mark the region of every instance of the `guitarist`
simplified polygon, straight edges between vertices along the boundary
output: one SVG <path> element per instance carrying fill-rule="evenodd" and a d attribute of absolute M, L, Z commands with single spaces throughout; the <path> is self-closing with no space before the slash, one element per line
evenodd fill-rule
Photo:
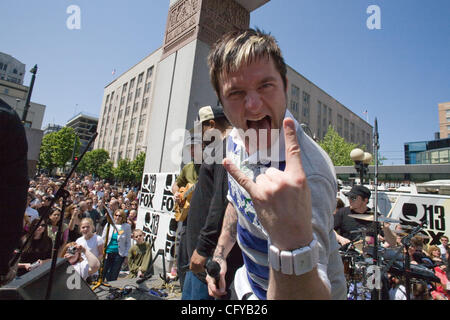
<path fill-rule="evenodd" d="M 182 300 L 200 300 L 213 299 L 209 296 L 205 276 L 205 264 L 207 260 L 214 252 L 221 229 L 225 210 L 228 203 L 226 196 L 228 191 L 227 174 L 222 165 L 222 159 L 224 155 L 227 132 L 231 127 L 221 107 L 204 106 L 199 111 L 199 121 L 202 126 L 203 141 L 205 146 L 204 161 L 201 166 L 196 187 L 190 203 L 189 213 L 187 217 L 187 225 L 185 238 L 187 253 L 190 260 L 189 270 L 186 275 L 182 295 Z M 227 275 L 234 275 L 235 267 L 242 265 L 242 258 L 238 245 L 228 257 L 233 260 L 229 262 Z M 215 161 L 209 161 L 208 155 L 213 156 Z"/>
<path fill-rule="evenodd" d="M 190 142 L 191 156 L 193 160 L 185 165 L 182 169 L 179 175 L 172 186 L 172 192 L 176 201 L 178 206 L 182 208 L 182 197 L 180 193 L 180 188 L 185 187 L 189 184 L 196 184 L 197 182 L 201 161 L 194 161 L 195 148 L 202 145 L 192 138 Z M 186 254 L 185 243 L 183 240 L 185 233 L 187 220 L 177 222 L 174 218 L 170 223 L 170 230 L 176 230 L 176 238 L 179 239 L 179 244 L 176 251 L 177 267 L 177 272 L 181 288 L 183 288 L 185 273 L 189 265 L 189 261 Z M 169 272 L 171 268 L 171 263 L 169 263 Z"/>

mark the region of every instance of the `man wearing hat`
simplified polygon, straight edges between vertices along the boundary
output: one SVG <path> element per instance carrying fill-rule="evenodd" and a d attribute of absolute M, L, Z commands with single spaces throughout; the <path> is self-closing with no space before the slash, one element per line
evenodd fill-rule
<path fill-rule="evenodd" d="M 345 245 L 354 240 L 357 239 L 360 234 L 356 232 L 352 234 L 352 232 L 361 228 L 368 228 L 372 223 L 373 219 L 367 214 L 371 214 L 370 210 L 367 206 L 371 195 L 370 189 L 360 185 L 356 185 L 352 187 L 351 192 L 343 193 L 348 197 L 350 205 L 340 209 L 336 213 L 334 219 L 334 229 L 336 232 L 337 240 L 341 246 Z M 355 218 L 351 216 L 360 215 L 361 218 Z"/>
<path fill-rule="evenodd" d="M 182 300 L 196 300 L 213 299 L 208 294 L 208 290 L 205 278 L 205 265 L 208 257 L 212 256 L 220 233 L 224 213 L 228 203 L 226 196 L 228 189 L 227 174 L 222 165 L 222 160 L 224 155 L 227 132 L 231 127 L 221 107 L 204 106 L 198 112 L 197 125 L 201 126 L 201 130 L 205 149 L 203 162 L 200 168 L 196 189 L 191 200 L 191 205 L 187 219 L 186 235 L 182 240 L 186 242 L 186 249 L 190 262 L 189 270 L 186 275 L 182 296 Z M 235 267 L 242 265 L 242 257 L 238 246 L 235 246 L 234 250 L 230 255 L 229 267 L 228 273 L 234 275 Z M 212 156 L 212 161 L 208 161 L 208 156 Z"/>

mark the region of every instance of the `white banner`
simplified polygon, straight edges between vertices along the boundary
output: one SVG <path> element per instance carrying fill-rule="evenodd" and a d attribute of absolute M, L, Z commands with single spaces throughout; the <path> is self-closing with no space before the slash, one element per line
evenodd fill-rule
<path fill-rule="evenodd" d="M 153 259 L 160 249 L 164 250 L 166 261 L 175 261 L 176 222 L 174 218 L 174 209 L 175 203 L 171 188 L 177 176 L 175 173 L 144 173 L 143 177 L 139 202 L 139 207 L 136 228 L 143 230 L 145 236 L 145 240 L 152 244 Z M 155 262 L 155 266 L 162 270 L 162 261 L 159 257 Z M 170 272 L 170 270 L 165 271 Z"/>
<path fill-rule="evenodd" d="M 447 229 L 447 225 L 450 221 L 450 197 L 441 195 L 411 194 L 406 194 L 398 197 L 396 202 L 392 210 L 391 218 L 401 221 L 401 224 L 410 225 L 414 226 L 422 222 L 426 222 L 426 226 L 423 231 L 431 238 L 426 242 L 430 245 L 436 245 L 440 244 L 439 238 L 444 235 L 450 236 L 450 225 Z"/>

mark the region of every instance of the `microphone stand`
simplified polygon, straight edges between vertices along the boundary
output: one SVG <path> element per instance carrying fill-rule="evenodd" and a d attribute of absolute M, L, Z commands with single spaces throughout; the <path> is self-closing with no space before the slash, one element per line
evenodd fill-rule
<path fill-rule="evenodd" d="M 377 117 L 375 120 L 373 149 L 375 155 L 375 159 L 374 182 L 375 195 L 374 208 L 374 219 L 375 227 L 374 246 L 373 261 L 374 265 L 378 268 L 380 267 L 380 262 L 378 258 L 378 237 L 379 233 L 378 214 L 378 163 L 379 137 L 378 132 Z M 375 288 L 371 294 L 372 300 L 381 300 L 381 290 Z"/>

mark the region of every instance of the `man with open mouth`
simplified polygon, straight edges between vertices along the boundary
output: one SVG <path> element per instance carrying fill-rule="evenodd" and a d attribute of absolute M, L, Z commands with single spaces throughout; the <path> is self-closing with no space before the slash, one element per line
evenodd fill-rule
<path fill-rule="evenodd" d="M 236 240 L 243 251 L 244 266 L 236 272 L 232 289 L 232 298 L 240 299 L 346 299 L 346 286 L 342 262 L 338 252 L 338 245 L 333 230 L 332 216 L 335 208 L 337 185 L 333 165 L 328 156 L 303 130 L 287 109 L 287 87 L 286 66 L 280 50 L 273 37 L 258 30 L 249 30 L 227 33 L 213 46 L 208 58 L 211 82 L 222 104 L 225 114 L 233 127 L 227 141 L 227 156 L 223 164 L 228 173 L 229 190 L 228 194 L 229 204 L 226 211 L 221 234 L 213 258 L 220 266 L 220 279 L 207 278 L 210 295 L 217 297 L 225 294 L 226 258 Z"/>

